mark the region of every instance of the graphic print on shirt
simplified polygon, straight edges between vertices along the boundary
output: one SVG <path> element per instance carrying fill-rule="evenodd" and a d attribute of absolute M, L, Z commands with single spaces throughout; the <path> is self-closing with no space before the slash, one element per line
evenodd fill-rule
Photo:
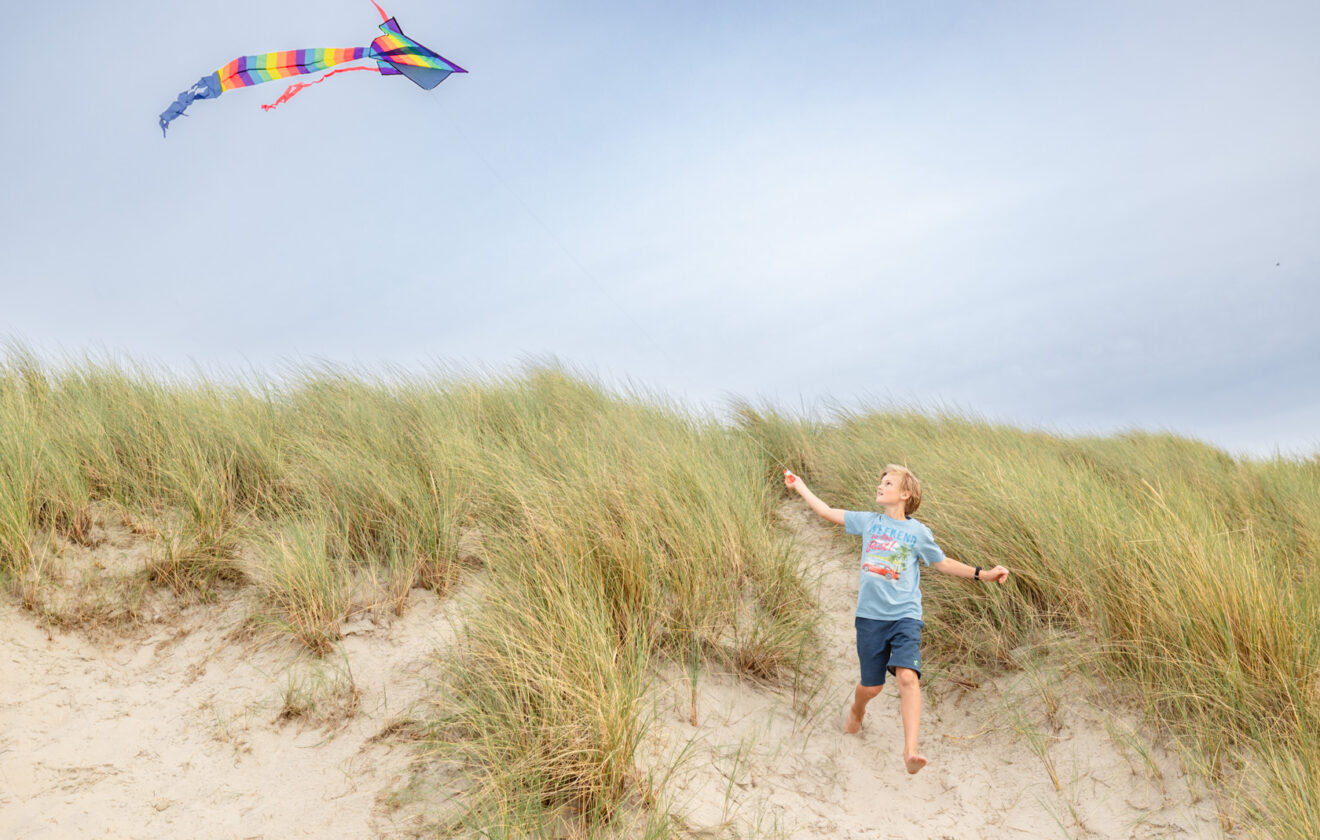
<path fill-rule="evenodd" d="M 862 567 L 863 571 L 897 582 L 900 578 L 900 574 L 908 568 L 912 552 L 908 545 L 900 545 L 893 535 L 882 533 L 873 534 L 867 546 Z"/>

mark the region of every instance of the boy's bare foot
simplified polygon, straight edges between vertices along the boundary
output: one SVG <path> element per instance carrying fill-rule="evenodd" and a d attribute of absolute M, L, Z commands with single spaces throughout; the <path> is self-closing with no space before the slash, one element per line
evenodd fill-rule
<path fill-rule="evenodd" d="M 919 754 L 912 754 L 910 755 L 904 754 L 904 760 L 908 774 L 916 774 L 929 763 L 927 758 Z"/>
<path fill-rule="evenodd" d="M 854 707 L 850 706 L 847 713 L 844 728 L 844 732 L 848 734 L 858 734 L 865 712 L 863 711 L 859 716 L 855 711 Z"/>

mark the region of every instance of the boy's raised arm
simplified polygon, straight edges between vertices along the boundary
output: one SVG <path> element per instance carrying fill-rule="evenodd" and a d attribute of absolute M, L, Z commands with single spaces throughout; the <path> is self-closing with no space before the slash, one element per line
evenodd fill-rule
<path fill-rule="evenodd" d="M 799 477 L 789 471 L 784 470 L 785 484 L 788 488 L 796 490 L 812 510 L 825 519 L 835 524 L 843 525 L 845 513 L 842 509 L 832 508 L 827 505 L 812 492 Z"/>

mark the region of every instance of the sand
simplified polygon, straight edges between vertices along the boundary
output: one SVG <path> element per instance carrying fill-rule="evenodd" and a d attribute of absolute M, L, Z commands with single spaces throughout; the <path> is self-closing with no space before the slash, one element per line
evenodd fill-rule
<path fill-rule="evenodd" d="M 10 598 L 0 605 L 0 838 L 378 838 L 411 836 L 433 802 L 394 807 L 411 774 L 414 747 L 379 735 L 423 700 L 437 678 L 434 652 L 450 646 L 466 600 L 413 590 L 402 616 L 361 616 L 349 623 L 335 651 L 320 660 L 287 641 L 258 640 L 242 632 L 249 608 L 242 590 L 226 601 L 162 612 L 130 632 L 90 639 L 87 633 L 46 628 Z M 851 622 L 855 591 L 855 555 L 803 509 L 789 505 L 784 514 L 820 583 L 829 653 L 820 683 L 773 688 L 711 671 L 697 674 L 694 726 L 691 675 L 677 668 L 660 673 L 646 702 L 652 733 L 637 758 L 691 837 L 923 838 L 1214 838 L 1235 836 L 1221 821 L 1216 797 L 1191 781 L 1118 691 L 1059 664 L 1025 657 L 1021 670 L 976 678 L 974 689 L 937 676 L 926 685 L 921 746 L 931 765 L 914 777 L 903 770 L 897 693 L 890 688 L 873 701 L 858 736 L 840 731 L 857 673 Z M 68 552 L 75 562 L 120 571 L 145 557 L 143 547 L 122 535 L 93 550 Z"/>
<path fill-rule="evenodd" d="M 452 621 L 433 593 L 417 589 L 410 594 L 405 615 L 382 627 L 365 618 L 349 624 L 335 653 L 319 660 L 287 643 L 239 641 L 247 613 L 245 603 L 191 607 L 142 638 L 122 644 L 95 644 L 74 633 L 43 630 L 13 604 L 0 604 L 0 818 L 0 837 L 18 840 L 33 838 L 372 838 L 390 835 L 393 826 L 379 799 L 408 782 L 411 747 L 375 737 L 425 694 L 434 651 L 452 640 Z"/>

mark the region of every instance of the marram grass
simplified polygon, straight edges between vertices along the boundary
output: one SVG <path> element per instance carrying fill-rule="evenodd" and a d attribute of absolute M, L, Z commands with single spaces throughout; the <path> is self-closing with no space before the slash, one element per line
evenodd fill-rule
<path fill-rule="evenodd" d="M 71 533 L 90 505 L 113 506 L 162 534 L 147 580 L 197 597 L 242 576 L 259 596 L 254 620 L 285 631 L 315 652 L 330 651 L 347 616 L 359 610 L 401 609 L 409 588 L 420 584 L 444 593 L 467 572 L 483 579 L 480 607 L 467 616 L 438 705 L 435 750 L 471 776 L 464 823 L 509 836 L 541 836 L 565 821 L 599 828 L 616 824 L 623 810 L 646 812 L 652 792 L 634 757 L 646 727 L 640 702 L 658 660 L 691 656 L 765 680 L 789 680 L 814 655 L 816 608 L 774 516 L 779 490 L 766 480 L 753 440 L 714 421 L 646 400 L 619 397 L 550 367 L 503 380 L 365 379 L 333 371 L 311 372 L 279 388 L 173 380 L 96 363 L 53 370 L 19 354 L 0 373 L 0 423 L 11 431 L 0 448 L 0 574 L 23 586 L 40 586 L 42 572 L 33 549 L 43 535 Z M 667 821 L 645 818 L 653 833 Z"/>
<path fill-rule="evenodd" d="M 928 578 L 930 641 L 946 659 L 996 665 L 1049 629 L 1088 638 L 1102 667 L 1137 691 L 1202 772 L 1234 790 L 1261 837 L 1320 837 L 1320 460 L 1236 461 L 1209 446 L 1161 434 L 1068 439 L 958 418 L 905 413 L 843 413 L 827 420 L 805 420 L 743 405 L 728 425 L 643 396 L 619 396 L 550 366 L 481 381 L 434 377 L 371 379 L 332 370 L 310 371 L 279 386 L 173 379 L 99 362 L 49 368 L 17 348 L 0 363 L 0 576 L 24 602 L 39 600 L 51 534 L 77 540 L 92 509 L 116 508 L 161 536 L 148 581 L 205 596 L 242 577 L 260 594 L 257 616 L 320 651 L 334 646 L 342 620 L 358 609 L 402 609 L 409 587 L 428 586 L 443 594 L 466 575 L 481 579 L 480 593 L 464 621 L 428 731 L 436 754 L 464 771 L 469 781 L 455 830 L 510 837 L 549 836 L 570 823 L 589 836 L 644 822 L 646 836 L 668 836 L 656 793 L 634 761 L 646 724 L 640 702 L 658 660 L 711 663 L 762 680 L 794 681 L 818 657 L 818 607 L 774 515 L 783 498 L 780 470 L 792 467 L 834 506 L 868 509 L 883 463 L 906 463 L 928 486 L 920 514 L 951 555 L 983 566 L 1003 563 L 1016 573 L 1007 586 L 988 590 Z"/>
<path fill-rule="evenodd" d="M 1130 434 L 1107 438 L 1066 439 L 952 417 L 897 413 L 846 413 L 825 424 L 811 424 L 743 405 L 742 422 L 780 460 L 799 465 L 815 490 L 837 506 L 865 509 L 873 499 L 879 464 L 903 462 L 921 476 L 927 489 L 918 517 L 930 525 L 947 554 L 979 566 L 1003 564 L 1015 572 L 1006 588 L 988 593 L 934 577 L 926 584 L 940 593 L 926 603 L 930 643 L 951 660 L 1011 661 L 1010 652 L 1049 627 L 1084 634 L 1106 672 L 1136 689 L 1150 714 L 1176 735 L 1196 769 L 1236 791 L 1262 837 L 1299 838 L 1320 836 L 1320 576 L 1320 459 L 1236 460 L 1209 446 L 1167 435 Z"/>

